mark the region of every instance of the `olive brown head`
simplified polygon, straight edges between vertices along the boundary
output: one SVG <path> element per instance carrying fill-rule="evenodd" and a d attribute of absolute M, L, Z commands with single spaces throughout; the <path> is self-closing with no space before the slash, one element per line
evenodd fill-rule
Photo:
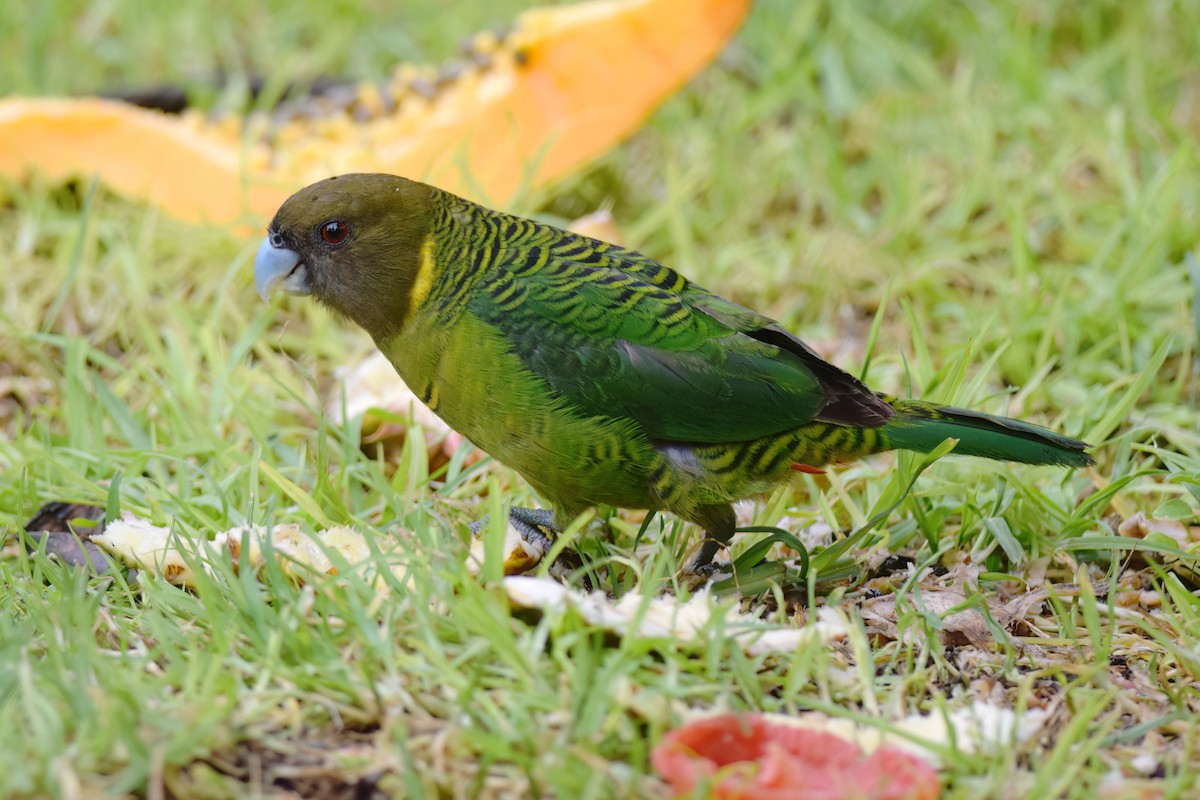
<path fill-rule="evenodd" d="M 278 210 L 256 254 L 254 268 L 257 290 L 265 302 L 279 289 L 294 295 L 310 295 L 335 311 L 353 320 L 380 342 L 392 336 L 402 327 L 412 287 L 421 265 L 422 249 L 428 235 L 437 188 L 391 175 L 375 174 L 349 174 L 323 180 L 294 193 Z"/>

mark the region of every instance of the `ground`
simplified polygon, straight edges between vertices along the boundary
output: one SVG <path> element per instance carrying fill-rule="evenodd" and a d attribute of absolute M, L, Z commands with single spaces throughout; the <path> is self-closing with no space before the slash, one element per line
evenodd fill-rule
<path fill-rule="evenodd" d="M 90 187 L 1 182 L 0 435 L 0 795 L 181 797 L 314 795 L 665 797 L 647 759 L 652 745 L 693 710 L 818 711 L 875 725 L 979 702 L 1043 714 L 1037 733 L 972 754 L 941 747 L 945 797 L 1195 797 L 1200 623 L 1194 553 L 1200 490 L 1200 435 L 1197 431 L 1200 191 L 1200 6 L 1190 2 L 974 3 L 761 0 L 728 50 L 629 141 L 571 180 L 520 199 L 513 209 L 563 221 L 608 205 L 629 242 L 711 289 L 773 316 L 879 389 L 1029 418 L 1096 444 L 1097 467 L 1072 473 L 948 458 L 931 465 L 903 497 L 918 460 L 885 456 L 810 477 L 742 514 L 811 538 L 880 523 L 799 586 L 761 582 L 736 601 L 780 625 L 806 625 L 820 606 L 842 612 L 850 632 L 833 645 L 758 656 L 717 635 L 708 644 L 607 634 L 575 614 L 515 614 L 493 572 L 468 570 L 465 524 L 501 504 L 537 502 L 518 476 L 489 460 L 429 472 L 422 443 L 387 459 L 360 450 L 357 427 L 325 416 L 338 370 L 370 352 L 368 338 L 308 302 L 260 303 L 250 275 L 254 244 L 227 232 L 190 227 Z M 225 3 L 221 15 L 133 0 L 0 5 L 0 95 L 86 92 L 165 80 L 205 81 L 216 71 L 382 78 L 399 59 L 439 62 L 471 31 L 506 21 L 521 4 L 344 2 L 334 5 Z M 219 571 L 194 591 L 122 572 L 98 578 L 24 551 L 17 532 L 51 500 L 120 508 L 197 537 L 249 522 L 342 523 L 401 544 L 410 573 L 382 605 L 364 581 L 294 584 L 279 572 Z M 689 594 L 676 577 L 696 532 L 658 519 L 634 549 L 640 516 L 627 514 L 575 544 L 608 569 L 604 591 Z"/>

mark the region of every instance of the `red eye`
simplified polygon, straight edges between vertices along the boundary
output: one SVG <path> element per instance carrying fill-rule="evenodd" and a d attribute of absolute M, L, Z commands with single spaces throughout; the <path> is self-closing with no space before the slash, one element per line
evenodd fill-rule
<path fill-rule="evenodd" d="M 322 240 L 327 244 L 336 246 L 345 242 L 349 236 L 350 232 L 350 228 L 348 224 L 340 220 L 329 220 L 321 225 L 320 231 Z"/>

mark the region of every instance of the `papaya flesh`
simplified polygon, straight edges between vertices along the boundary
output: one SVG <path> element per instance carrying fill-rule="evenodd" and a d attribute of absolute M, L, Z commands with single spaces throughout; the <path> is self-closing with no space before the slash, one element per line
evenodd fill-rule
<path fill-rule="evenodd" d="M 579 168 L 636 130 L 656 107 L 715 56 L 743 19 L 751 0 L 596 0 L 575 5 L 536 9 L 520 15 L 509 35 L 481 34 L 474 39 L 469 63 L 451 75 L 401 66 L 387 85 L 362 84 L 341 100 L 320 99 L 303 113 L 258 113 L 215 120 L 194 111 L 174 116 L 109 99 L 0 99 L 0 173 L 20 181 L 36 173 L 55 181 L 92 175 L 114 192 L 154 204 L 171 216 L 187 222 L 221 225 L 262 223 L 296 189 L 330 175 L 354 171 L 379 171 L 405 175 L 493 205 L 506 206 L 522 188 L 542 186 Z"/>

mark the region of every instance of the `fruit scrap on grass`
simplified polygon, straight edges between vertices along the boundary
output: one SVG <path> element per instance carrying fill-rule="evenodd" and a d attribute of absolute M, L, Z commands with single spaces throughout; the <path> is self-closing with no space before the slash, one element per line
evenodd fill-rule
<path fill-rule="evenodd" d="M 760 614 L 740 612 L 735 604 L 720 602 L 706 591 L 698 591 L 686 600 L 670 595 L 649 597 L 631 590 L 615 600 L 601 592 L 581 592 L 550 579 L 527 576 L 515 576 L 505 579 L 505 588 L 511 603 L 518 608 L 533 609 L 549 614 L 558 614 L 570 609 L 590 625 L 622 637 L 661 639 L 699 647 L 720 646 L 722 641 L 736 641 L 748 656 L 789 654 L 808 647 L 826 647 L 846 637 L 848 630 L 844 615 L 836 609 L 819 608 L 811 620 L 801 627 L 774 624 L 764 620 Z"/>
<path fill-rule="evenodd" d="M 198 581 L 197 570 L 211 572 L 215 560 L 228 557 L 235 568 L 244 563 L 256 570 L 263 568 L 267 554 L 271 554 L 284 574 L 299 582 L 321 575 L 337 575 L 343 566 L 361 570 L 371 563 L 371 551 L 362 535 L 348 527 L 338 527 L 310 534 L 293 524 L 276 525 L 268 529 L 259 526 L 237 527 L 220 533 L 210 540 L 205 537 L 194 539 L 182 533 L 130 515 L 107 525 L 103 533 L 93 536 L 91 541 L 124 564 L 162 577 L 177 585 L 195 587 Z"/>
<path fill-rule="evenodd" d="M 338 370 L 338 390 L 326 407 L 328 417 L 340 425 L 361 416 L 360 437 L 364 452 L 373 457 L 379 451 L 387 461 L 395 461 L 401 453 L 410 425 L 419 427 L 424 437 L 430 471 L 441 468 L 464 442 L 464 437 L 454 431 L 422 402 L 403 381 L 381 353 L 375 352 L 356 365 Z M 478 461 L 484 454 L 473 450 L 464 461 L 469 464 Z"/>
<path fill-rule="evenodd" d="M 240 527 L 198 539 L 127 514 L 91 539 L 119 563 L 162 577 L 177 585 L 195 588 L 201 583 L 198 572 L 212 575 L 222 563 L 236 571 L 245 565 L 260 575 L 270 557 L 286 577 L 298 583 L 313 582 L 323 575 L 336 579 L 346 570 L 371 583 L 381 602 L 392 589 L 378 565 L 382 563 L 403 586 L 409 569 L 404 549 L 396 545 L 407 533 L 397 530 L 393 538 L 377 539 L 375 555 L 364 534 L 346 525 L 311 533 L 294 524 Z M 577 613 L 588 624 L 622 637 L 660 638 L 700 646 L 710 645 L 715 637 L 736 640 L 750 657 L 790 653 L 802 648 L 827 646 L 847 636 L 845 616 L 833 609 L 818 609 L 813 620 L 802 627 L 774 625 L 763 620 L 761 615 L 740 612 L 735 604 L 720 602 L 702 590 L 684 601 L 672 596 L 648 598 L 632 591 L 615 600 L 600 592 L 583 592 L 569 588 L 549 578 L 526 577 L 522 574 L 536 567 L 545 555 L 509 526 L 501 552 L 504 588 L 512 606 L 545 614 Z M 476 575 L 482 568 L 485 555 L 482 540 L 474 538 L 467 554 L 467 570 Z"/>
<path fill-rule="evenodd" d="M 128 514 L 106 526 L 104 532 L 91 537 L 92 542 L 123 564 L 164 578 L 171 583 L 194 588 L 198 582 L 197 570 L 211 574 L 215 565 L 223 560 L 236 570 L 244 564 L 260 572 L 270 555 L 286 576 L 301 584 L 321 575 L 336 576 L 344 569 L 350 569 L 360 577 L 369 578 L 380 593 L 390 590 L 378 567 L 381 562 L 401 581 L 408 570 L 398 538 L 408 536 L 404 531 L 393 532 L 394 538 L 376 539 L 377 556 L 363 534 L 347 525 L 314 532 L 305 531 L 295 524 L 235 527 L 210 538 L 194 538 Z M 510 527 L 506 531 L 502 552 L 503 571 L 507 575 L 521 574 L 537 565 L 543 554 L 535 549 Z M 483 545 L 474 539 L 468 559 L 468 570 L 476 573 L 483 560 Z"/>
<path fill-rule="evenodd" d="M 696 788 L 708 786 L 709 796 L 718 800 L 932 800 L 940 795 L 937 773 L 926 761 L 898 747 L 884 744 L 867 755 L 856 743 L 835 734 L 791 724 L 787 718 L 728 714 L 695 720 L 669 733 L 652 752 L 652 762 L 677 797 L 696 796 Z"/>
<path fill-rule="evenodd" d="M 574 171 L 635 131 L 655 108 L 712 59 L 733 34 L 750 6 L 750 0 L 598 0 L 532 10 L 520 15 L 509 35 L 476 35 L 464 65 L 440 70 L 400 66 L 386 86 L 366 84 L 313 98 L 308 108 L 283 107 L 276 113 L 212 118 L 192 109 L 178 116 L 101 98 L 0 100 L 0 174 L 20 179 L 37 172 L 55 181 L 94 174 L 110 190 L 158 205 L 169 215 L 188 222 L 222 224 L 262 222 L 296 189 L 331 174 L 356 171 L 383 171 L 410 176 L 495 205 L 506 205 L 521 188 L 541 186 Z"/>

